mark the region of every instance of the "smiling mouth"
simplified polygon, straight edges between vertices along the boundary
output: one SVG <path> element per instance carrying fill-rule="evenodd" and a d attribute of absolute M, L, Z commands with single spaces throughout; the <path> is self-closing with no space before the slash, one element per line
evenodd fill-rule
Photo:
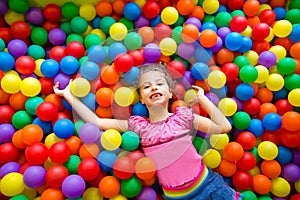
<path fill-rule="evenodd" d="M 151 95 L 150 98 L 151 99 L 155 99 L 161 97 L 163 95 L 160 93 L 155 93 Z"/>

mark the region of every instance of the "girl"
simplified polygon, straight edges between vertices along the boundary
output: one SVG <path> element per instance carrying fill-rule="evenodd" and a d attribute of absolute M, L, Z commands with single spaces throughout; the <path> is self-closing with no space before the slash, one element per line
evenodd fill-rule
<path fill-rule="evenodd" d="M 129 130 L 136 132 L 140 137 L 141 146 L 146 156 L 150 157 L 156 163 L 158 180 L 162 187 L 165 199 L 196 200 L 232 200 L 240 198 L 240 193 L 236 192 L 225 183 L 220 175 L 208 169 L 202 161 L 202 157 L 198 154 L 192 143 L 192 130 L 197 130 L 211 134 L 217 134 L 229 132 L 231 129 L 231 124 L 217 107 L 205 96 L 202 88 L 195 86 L 192 87 L 198 91 L 197 95 L 189 102 L 189 106 L 199 102 L 211 117 L 207 118 L 194 113 L 191 108 L 185 107 L 176 107 L 174 113 L 169 113 L 169 99 L 172 98 L 174 83 L 165 66 L 161 64 L 146 64 L 141 66 L 137 84 L 140 100 L 147 108 L 149 112 L 149 118 L 141 116 L 130 116 L 128 120 L 111 119 L 99 118 L 77 98 L 72 95 L 70 91 L 70 84 L 63 90 L 58 89 L 59 83 L 54 84 L 54 92 L 58 95 L 63 96 L 84 121 L 95 123 L 103 130 L 110 129 L 115 129 L 121 132 Z"/>

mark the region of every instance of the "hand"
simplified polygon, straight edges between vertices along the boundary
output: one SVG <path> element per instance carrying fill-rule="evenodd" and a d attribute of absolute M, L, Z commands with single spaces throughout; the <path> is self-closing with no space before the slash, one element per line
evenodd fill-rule
<path fill-rule="evenodd" d="M 188 102 L 190 106 L 195 104 L 200 103 L 202 98 L 205 97 L 204 92 L 204 90 L 200 87 L 195 85 L 191 85 L 193 86 L 191 87 L 197 90 L 197 93 L 195 97 Z"/>
<path fill-rule="evenodd" d="M 73 79 L 71 79 L 68 84 L 64 89 L 59 89 L 59 82 L 56 83 L 53 87 L 53 89 L 55 93 L 56 94 L 60 96 L 66 97 L 64 96 L 71 94 L 70 87 L 72 80 Z"/>

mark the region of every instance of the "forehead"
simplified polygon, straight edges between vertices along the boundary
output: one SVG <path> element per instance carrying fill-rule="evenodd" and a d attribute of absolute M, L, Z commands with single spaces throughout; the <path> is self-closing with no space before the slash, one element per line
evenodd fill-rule
<path fill-rule="evenodd" d="M 164 73 L 163 73 L 159 71 L 148 71 L 150 72 L 146 72 L 141 75 L 140 78 L 139 84 L 142 85 L 146 82 L 156 81 L 157 80 L 161 79 L 166 80 L 165 77 Z"/>

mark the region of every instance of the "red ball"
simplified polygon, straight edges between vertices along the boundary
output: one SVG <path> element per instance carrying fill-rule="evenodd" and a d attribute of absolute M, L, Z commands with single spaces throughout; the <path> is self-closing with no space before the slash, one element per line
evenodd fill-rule
<path fill-rule="evenodd" d="M 260 107 L 261 105 L 259 100 L 255 98 L 251 98 L 248 100 L 243 102 L 243 111 L 244 111 L 250 115 L 254 115 L 259 113 L 260 109 Z"/>
<path fill-rule="evenodd" d="M 64 142 L 56 142 L 50 147 L 49 152 L 49 157 L 52 162 L 59 164 L 61 164 L 65 162 L 70 158 L 71 152 L 70 147 Z"/>
<path fill-rule="evenodd" d="M 39 105 L 36 110 L 36 114 L 41 120 L 46 121 L 50 121 L 54 120 L 57 116 L 58 112 L 57 106 L 54 103 L 45 101 L 40 104 Z"/>
<path fill-rule="evenodd" d="M 59 63 L 63 57 L 64 58 L 66 55 L 66 51 L 64 47 L 60 46 L 56 46 L 52 48 L 49 53 L 49 57 L 54 60 L 58 62 Z"/>
<path fill-rule="evenodd" d="M 258 53 L 256 54 L 259 54 L 263 52 L 264 51 L 265 51 L 269 50 L 270 46 L 270 43 L 265 40 L 257 40 L 253 42 L 252 49 L 254 51 Z"/>
<path fill-rule="evenodd" d="M 66 55 L 70 56 L 74 56 L 75 58 L 80 59 L 83 55 L 84 57 L 85 49 L 85 48 L 83 44 L 77 41 L 71 41 L 73 42 L 68 43 L 65 50 L 66 51 Z"/>
<path fill-rule="evenodd" d="M 161 23 L 157 25 L 154 29 L 154 34 L 155 38 L 159 41 L 167 37 L 171 37 L 172 31 L 172 29 L 170 28 L 171 27 L 163 23 Z"/>
<path fill-rule="evenodd" d="M 243 149 L 246 150 L 251 150 L 256 144 L 256 138 L 254 134 L 248 131 L 243 131 L 245 132 L 241 132 L 237 137 L 237 142 L 242 145 Z"/>
<path fill-rule="evenodd" d="M 267 10 L 263 10 L 259 15 L 260 22 L 265 23 L 271 26 L 274 22 L 276 19 L 276 15 L 274 11 L 270 9 L 265 9 Z"/>
<path fill-rule="evenodd" d="M 127 120 L 130 116 L 132 112 L 132 106 L 122 107 L 124 106 L 119 106 L 118 104 L 114 103 L 113 102 L 111 110 L 112 108 L 113 117 L 117 119 L 122 119 Z"/>
<path fill-rule="evenodd" d="M 230 26 L 231 30 L 235 32 L 239 32 L 239 33 L 244 31 L 247 28 L 248 24 L 248 20 L 243 16 L 237 15 L 232 18 L 230 22 Z"/>
<path fill-rule="evenodd" d="M 84 158 L 80 163 L 78 167 L 78 175 L 79 175 L 85 180 L 91 180 L 95 179 L 98 175 L 100 171 L 100 167 L 97 161 L 93 158 Z"/>
<path fill-rule="evenodd" d="M 11 32 L 12 35 L 17 38 L 20 39 L 24 40 L 25 39 L 29 37 L 31 33 L 31 29 L 29 25 L 27 25 L 29 24 L 23 21 L 16 21 L 12 23 L 10 28 Z"/>
<path fill-rule="evenodd" d="M 228 81 L 232 81 L 236 79 L 239 75 L 239 68 L 236 64 L 232 63 L 228 63 L 224 64 L 221 68 L 222 72 L 225 74 L 227 82 Z"/>
<path fill-rule="evenodd" d="M 5 104 L 9 104 L 10 99 L 11 95 L 11 94 L 6 93 L 1 87 L 0 89 L 0 104 L 4 105 Z"/>
<path fill-rule="evenodd" d="M 10 162 L 16 161 L 19 155 L 19 151 L 17 147 L 16 147 L 11 143 L 5 143 L 0 145 L 0 164 L 4 164 Z"/>
<path fill-rule="evenodd" d="M 246 170 L 244 171 L 252 170 L 256 165 L 256 159 L 254 155 L 252 153 L 248 152 L 244 152 L 243 156 L 242 157 L 238 162 L 237 160 L 237 167 L 241 170 Z"/>
<path fill-rule="evenodd" d="M 239 190 L 246 190 L 251 189 L 251 188 L 253 184 L 253 180 L 251 175 L 246 171 L 238 170 L 232 177 L 232 181 L 235 188 L 237 188 Z"/>
<path fill-rule="evenodd" d="M 252 30 L 252 38 L 255 40 L 263 40 L 268 37 L 268 36 L 270 32 L 270 26 L 268 24 L 264 23 L 259 23 L 255 25 Z"/>
<path fill-rule="evenodd" d="M 14 37 L 11 32 L 9 28 L 3 27 L 1 28 L 0 29 L 0 38 L 2 38 L 7 45 Z"/>
<path fill-rule="evenodd" d="M 53 78 L 52 78 L 43 77 L 39 79 L 39 81 L 41 84 L 41 94 L 46 95 L 52 94 L 53 92 Z"/>
<path fill-rule="evenodd" d="M 228 1 L 227 3 L 230 10 L 238 10 L 242 9 L 244 2 L 244 0 L 228 0 Z"/>
<path fill-rule="evenodd" d="M 127 157 L 119 157 L 115 162 L 113 166 L 113 171 L 116 176 L 121 179 L 126 179 L 130 178 L 133 174 L 135 169 L 135 165 L 133 160 L 131 158 Z"/>
<path fill-rule="evenodd" d="M 61 14 L 61 10 L 59 6 L 55 4 L 48 4 L 44 7 L 43 12 L 44 16 L 47 20 L 52 21 L 57 21 L 61 18 L 62 12 Z"/>
<path fill-rule="evenodd" d="M 280 137 L 281 141 L 283 145 L 289 148 L 295 148 L 299 146 L 300 146 L 300 133 L 299 135 L 298 131 L 294 131 L 282 130 Z"/>
<path fill-rule="evenodd" d="M 35 143 L 31 145 L 26 147 L 25 152 L 25 156 L 30 165 L 40 165 L 44 163 L 47 160 L 48 156 L 48 149 L 46 145 L 42 143 Z"/>
<path fill-rule="evenodd" d="M 281 115 L 281 116 L 285 114 L 286 112 L 293 111 L 293 107 L 289 102 L 287 99 L 281 99 L 277 101 L 276 100 L 275 104 L 274 104 L 277 109 L 277 114 Z"/>
<path fill-rule="evenodd" d="M 149 19 L 153 19 L 153 18 L 157 17 L 160 12 L 160 8 L 159 4 L 155 1 L 153 0 L 149 0 L 151 1 L 147 1 L 144 5 L 142 9 L 143 13 L 143 15 Z"/>
<path fill-rule="evenodd" d="M 29 75 L 33 73 L 36 67 L 36 65 L 35 61 L 32 57 L 28 56 L 20 56 L 22 57 L 18 57 L 15 63 L 15 67 L 18 72 L 25 75 Z"/>
<path fill-rule="evenodd" d="M 66 167 L 59 165 L 54 165 L 49 168 L 46 173 L 46 182 L 48 186 L 52 187 L 57 188 L 61 187 L 63 182 L 68 175 L 68 169 L 67 171 Z"/>
<path fill-rule="evenodd" d="M 178 60 L 174 60 L 169 63 L 168 62 L 167 69 L 168 73 L 174 78 L 176 79 L 181 78 L 184 74 L 186 70 L 185 65 L 180 61 Z"/>
<path fill-rule="evenodd" d="M 172 96 L 174 100 L 179 100 L 184 98 L 185 92 L 185 88 L 182 84 L 178 83 L 176 83 L 174 87 L 173 96 Z"/>
<path fill-rule="evenodd" d="M 133 57 L 134 62 L 134 66 L 138 66 L 137 67 L 142 65 L 144 63 L 144 59 L 143 52 L 139 50 L 133 50 L 128 53 Z"/>
<path fill-rule="evenodd" d="M 131 158 L 134 162 L 135 164 L 139 159 L 144 157 L 144 155 L 141 151 L 137 150 L 136 150 L 129 152 L 127 155 L 127 157 Z"/>
<path fill-rule="evenodd" d="M 266 130 L 263 134 L 262 137 L 262 141 L 270 141 L 277 145 L 277 146 L 280 145 L 281 145 L 281 141 L 280 136 L 281 135 L 280 130 L 276 131 L 270 131 Z"/>
<path fill-rule="evenodd" d="M 133 57 L 130 54 L 124 53 L 119 55 L 115 58 L 114 63 L 115 69 L 119 72 L 126 72 L 130 70 L 133 66 L 134 65 L 134 61 Z"/>
<path fill-rule="evenodd" d="M 12 118 L 15 113 L 15 110 L 9 105 L 3 105 L 1 106 L 0 107 L 0 114 L 1 112 L 0 119 L 0 124 L 9 123 L 13 122 L 12 121 Z"/>

